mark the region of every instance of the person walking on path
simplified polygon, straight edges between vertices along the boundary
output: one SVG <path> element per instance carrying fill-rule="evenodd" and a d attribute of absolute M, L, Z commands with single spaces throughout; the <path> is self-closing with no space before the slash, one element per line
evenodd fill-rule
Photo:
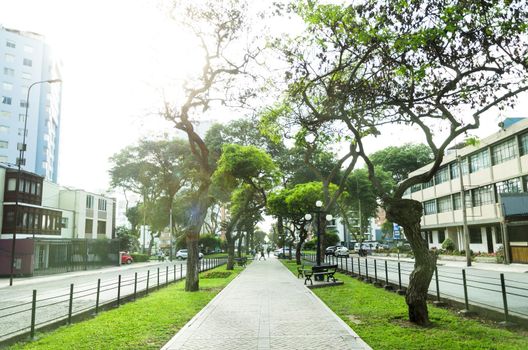
<path fill-rule="evenodd" d="M 264 252 L 263 248 L 260 252 L 259 262 L 263 257 L 265 261 L 266 259 L 264 253 Z"/>
<path fill-rule="evenodd" d="M 269 259 L 271 249 L 268 245 L 267 250 L 267 255 Z"/>

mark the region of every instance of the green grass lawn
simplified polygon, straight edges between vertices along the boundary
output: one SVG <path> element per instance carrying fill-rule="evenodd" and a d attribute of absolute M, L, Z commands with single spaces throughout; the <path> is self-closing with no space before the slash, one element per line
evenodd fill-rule
<path fill-rule="evenodd" d="M 398 295 L 359 281 L 344 274 L 335 274 L 338 279 L 344 281 L 344 285 L 326 288 L 314 289 L 313 292 L 323 301 L 363 339 L 374 349 L 502 349 L 528 349 L 528 333 L 521 331 L 513 331 L 482 323 L 476 320 L 466 319 L 449 310 L 429 305 L 429 315 L 433 325 L 429 328 L 422 328 L 414 325 L 407 321 L 407 307 L 403 296 Z M 282 261 L 295 275 L 297 274 L 295 261 Z"/>
<path fill-rule="evenodd" d="M 224 287 L 240 272 L 242 268 L 236 267 L 235 271 L 226 277 L 224 273 L 226 266 L 222 266 L 200 275 L 200 292 L 184 292 L 184 281 L 170 285 L 134 302 L 128 303 L 110 311 L 104 312 L 92 319 L 68 326 L 62 327 L 54 331 L 37 335 L 38 340 L 28 343 L 15 344 L 9 349 L 117 349 L 121 350 L 130 349 L 158 349 L 169 340 Z"/>

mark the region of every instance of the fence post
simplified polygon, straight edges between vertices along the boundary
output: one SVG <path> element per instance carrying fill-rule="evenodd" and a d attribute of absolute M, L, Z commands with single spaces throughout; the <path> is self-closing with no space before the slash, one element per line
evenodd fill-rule
<path fill-rule="evenodd" d="M 173 281 L 176 281 L 176 265 L 174 264 L 173 279 Z"/>
<path fill-rule="evenodd" d="M 435 278 L 436 284 L 437 300 L 433 302 L 436 306 L 443 306 L 445 305 L 440 299 L 440 295 L 439 282 L 438 269 L 436 265 L 435 268 Z"/>
<path fill-rule="evenodd" d="M 136 300 L 137 290 L 137 272 L 135 272 L 134 285 L 134 291 L 133 298 L 134 302 Z"/>
<path fill-rule="evenodd" d="M 358 256 L 358 276 L 357 276 L 360 280 L 361 278 L 361 270 L 360 259 Z"/>
<path fill-rule="evenodd" d="M 378 260 L 374 259 L 374 266 L 375 278 L 375 282 L 374 282 L 376 286 L 379 286 L 377 275 L 377 261 Z"/>
<path fill-rule="evenodd" d="M 168 274 L 169 268 L 167 264 L 166 269 L 166 277 L 165 275 L 166 279 L 165 284 L 167 287 L 168 283 Z"/>
<path fill-rule="evenodd" d="M 33 290 L 32 300 L 31 319 L 31 328 L 30 335 L 31 339 L 34 339 L 35 333 L 35 326 L 36 310 L 36 306 L 37 290 Z"/>
<path fill-rule="evenodd" d="M 150 270 L 147 270 L 147 274 L 146 287 L 146 295 L 148 295 L 149 291 L 149 284 L 150 274 Z"/>
<path fill-rule="evenodd" d="M 96 300 L 95 313 L 97 316 L 99 307 L 100 293 L 100 289 L 101 279 L 98 279 L 97 285 Z"/>
<path fill-rule="evenodd" d="M 345 270 L 347 274 L 348 272 L 348 261 L 349 257 L 347 256 L 345 259 Z"/>
<path fill-rule="evenodd" d="M 183 264 L 180 264 L 180 280 L 183 279 Z"/>
<path fill-rule="evenodd" d="M 117 306 L 121 305 L 120 304 L 120 298 L 121 286 L 121 282 L 122 276 L 120 275 L 122 274 L 118 275 L 118 283 L 117 300 Z"/>
<path fill-rule="evenodd" d="M 391 290 L 392 288 L 393 287 L 389 285 L 388 274 L 388 265 L 387 260 L 384 261 L 385 273 L 385 284 L 384 288 L 387 290 Z"/>
<path fill-rule="evenodd" d="M 399 261 L 398 263 L 398 287 L 399 285 L 397 292 L 400 295 L 404 295 L 405 293 L 406 292 L 402 289 L 401 278 L 401 266 Z"/>
<path fill-rule="evenodd" d="M 351 267 L 352 277 L 354 274 L 354 259 L 352 258 L 350 258 L 351 263 Z"/>
<path fill-rule="evenodd" d="M 369 277 L 368 270 L 368 261 L 366 257 L 365 260 L 365 270 L 366 276 L 365 280 L 366 282 L 371 283 L 371 281 Z"/>
<path fill-rule="evenodd" d="M 68 324 L 71 324 L 72 311 L 73 307 L 73 297 L 74 283 L 70 284 L 70 297 L 69 302 L 68 319 Z"/>
<path fill-rule="evenodd" d="M 160 283 L 160 269 L 158 266 L 157 271 L 157 289 L 159 289 Z"/>
<path fill-rule="evenodd" d="M 503 300 L 505 321 L 499 323 L 502 325 L 505 326 L 510 326 L 514 325 L 513 323 L 509 321 L 508 309 L 507 298 L 505 281 L 504 274 L 502 273 L 500 274 L 501 286 Z"/>
<path fill-rule="evenodd" d="M 466 273 L 465 269 L 462 269 L 463 285 L 464 295 L 465 309 L 460 311 L 460 314 L 466 315 L 470 316 L 469 315 L 475 314 L 469 310 L 468 296 L 467 287 L 466 277 Z"/>

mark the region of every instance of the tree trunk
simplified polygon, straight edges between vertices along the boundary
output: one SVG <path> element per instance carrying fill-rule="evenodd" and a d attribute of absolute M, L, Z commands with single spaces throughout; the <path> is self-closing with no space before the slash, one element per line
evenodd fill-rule
<path fill-rule="evenodd" d="M 409 284 L 406 295 L 406 301 L 408 308 L 409 320 L 412 322 L 422 326 L 427 326 L 430 324 L 427 306 L 427 298 L 428 288 L 432 278 L 436 264 L 436 255 L 429 251 L 427 241 L 422 237 L 420 227 L 420 221 L 422 214 L 422 206 L 420 202 L 414 200 L 404 199 L 391 200 L 387 207 L 387 219 L 398 224 L 404 228 L 405 235 L 410 244 L 415 257 L 415 262 L 414 269 L 409 278 Z"/>
<path fill-rule="evenodd" d="M 237 250 L 237 254 L 238 258 L 241 258 L 242 254 L 242 247 L 243 239 L 243 235 L 240 235 L 240 232 L 238 235 Z"/>
<path fill-rule="evenodd" d="M 297 265 L 302 265 L 301 256 L 301 252 L 302 246 L 304 243 L 307 237 L 307 232 L 303 229 L 301 229 L 299 236 L 299 241 L 296 246 L 296 261 Z"/>
<path fill-rule="evenodd" d="M 227 246 L 228 258 L 227 263 L 226 270 L 234 270 L 234 266 L 235 244 L 234 239 L 230 238 L 230 239 L 227 238 L 227 234 L 226 236 Z"/>
<path fill-rule="evenodd" d="M 206 183 L 200 187 L 196 199 L 193 201 L 190 213 L 189 224 L 186 234 L 187 247 L 188 251 L 186 276 L 185 285 L 185 291 L 199 291 L 199 251 L 198 247 L 199 233 L 205 220 L 210 200 L 208 196 L 208 190 L 209 184 Z"/>

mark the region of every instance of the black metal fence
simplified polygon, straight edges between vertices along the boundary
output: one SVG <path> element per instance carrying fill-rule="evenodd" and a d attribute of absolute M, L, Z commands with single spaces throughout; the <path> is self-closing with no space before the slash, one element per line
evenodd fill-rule
<path fill-rule="evenodd" d="M 80 319 L 94 315 L 103 309 L 118 306 L 125 301 L 130 301 L 174 282 L 185 278 L 185 270 L 183 265 L 164 265 L 153 270 L 149 269 L 144 273 L 135 272 L 133 276 L 123 278 L 120 274 L 116 280 L 102 283 L 101 279 L 97 279 L 97 285 L 94 282 L 72 285 L 66 290 L 43 293 L 33 290 L 31 299 L 18 302 L 0 308 L 0 345 L 9 343 L 26 338 L 28 334 L 32 339 L 38 329 L 52 329 L 64 324 L 70 324 L 75 319 Z M 226 263 L 227 259 L 223 258 L 200 259 L 200 272 L 206 271 Z"/>
<path fill-rule="evenodd" d="M 106 266 L 112 266 L 119 265 L 119 240 L 97 239 L 35 239 L 34 252 L 34 266 L 33 275 L 43 275 L 86 270 L 100 268 Z"/>
<path fill-rule="evenodd" d="M 528 279 L 521 281 L 511 277 L 508 279 L 504 273 L 497 273 L 491 277 L 492 272 L 473 269 L 464 269 L 445 267 L 437 267 L 429 288 L 429 296 L 438 303 L 451 301 L 464 306 L 463 312 L 469 314 L 476 311 L 483 312 L 488 311 L 502 315 L 504 322 L 511 323 L 513 317 L 525 324 L 528 323 Z M 408 262 L 380 259 L 356 257 L 351 258 L 328 256 L 326 262 L 330 264 L 337 264 L 341 272 L 357 277 L 361 280 L 391 289 L 395 288 L 399 294 L 404 294 L 409 282 L 409 277 L 414 268 L 414 262 Z M 303 257 L 310 262 L 316 262 L 315 255 L 309 254 Z"/>

